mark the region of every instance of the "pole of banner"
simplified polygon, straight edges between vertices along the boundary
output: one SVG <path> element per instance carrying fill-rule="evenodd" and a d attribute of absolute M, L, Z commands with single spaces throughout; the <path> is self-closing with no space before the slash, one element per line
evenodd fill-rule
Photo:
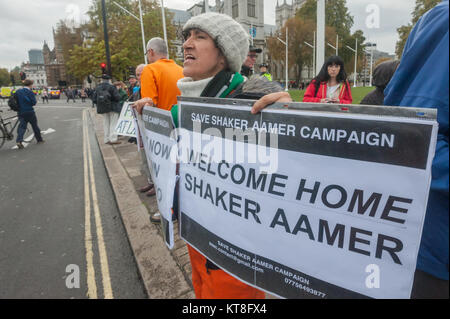
<path fill-rule="evenodd" d="M 317 48 L 316 55 L 317 53 L 316 68 L 316 74 L 318 74 L 324 62 L 325 58 L 325 0 L 317 0 Z"/>
<path fill-rule="evenodd" d="M 169 48 L 168 46 L 167 33 L 166 28 L 165 13 L 164 6 L 164 2 L 165 1 L 161 0 L 161 6 L 162 16 L 163 28 L 164 36 L 164 40 L 166 44 L 167 48 Z M 167 56 L 169 59 L 169 49 L 168 52 Z"/>
<path fill-rule="evenodd" d="M 102 14 L 103 22 L 104 36 L 105 46 L 107 65 L 107 73 L 110 77 L 112 76 L 111 63 L 110 51 L 109 42 L 108 31 L 107 26 L 106 9 L 105 0 L 102 0 Z"/>
<path fill-rule="evenodd" d="M 141 0 L 139 0 L 139 4 L 140 20 L 141 28 L 142 38 L 144 54 L 145 64 L 148 64 L 148 60 L 146 52 L 147 52 L 145 40 L 144 28 L 143 19 L 142 9 Z"/>

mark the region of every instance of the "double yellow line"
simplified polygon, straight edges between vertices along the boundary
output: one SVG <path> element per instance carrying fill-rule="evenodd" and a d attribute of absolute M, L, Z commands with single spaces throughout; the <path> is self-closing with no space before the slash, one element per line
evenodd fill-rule
<path fill-rule="evenodd" d="M 98 201 L 92 158 L 91 150 L 88 131 L 87 114 L 86 108 L 83 112 L 83 147 L 84 169 L 85 210 L 85 240 L 87 267 L 87 282 L 88 290 L 87 294 L 90 299 L 98 299 L 97 287 L 95 277 L 95 270 L 93 260 L 93 251 L 92 247 L 93 240 L 91 230 L 91 192 L 92 194 L 92 204 L 94 212 L 95 222 L 95 228 L 97 239 L 100 261 L 103 289 L 105 299 L 112 299 L 113 295 L 110 276 L 106 249 L 103 237 L 103 232 L 102 223 Z"/>

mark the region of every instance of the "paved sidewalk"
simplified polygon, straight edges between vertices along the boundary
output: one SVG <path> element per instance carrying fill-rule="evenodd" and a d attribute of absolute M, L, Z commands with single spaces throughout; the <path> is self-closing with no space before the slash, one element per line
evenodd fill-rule
<path fill-rule="evenodd" d="M 150 299 L 191 299 L 195 298 L 191 280 L 191 267 L 186 244 L 179 237 L 177 229 L 174 230 L 175 238 L 175 246 L 173 250 L 169 250 L 163 240 L 161 227 L 150 222 L 149 216 L 158 210 L 155 196 L 150 198 L 139 192 L 138 189 L 147 184 L 146 177 L 141 176 L 140 168 L 141 160 L 135 144 L 128 143 L 128 137 L 120 137 L 122 144 L 111 146 L 103 143 L 103 117 L 97 114 L 94 109 L 90 109 L 90 118 L 94 121 L 97 138 L 116 199 L 138 267 L 148 295 Z M 175 227 L 178 228 L 178 222 L 175 222 Z"/>

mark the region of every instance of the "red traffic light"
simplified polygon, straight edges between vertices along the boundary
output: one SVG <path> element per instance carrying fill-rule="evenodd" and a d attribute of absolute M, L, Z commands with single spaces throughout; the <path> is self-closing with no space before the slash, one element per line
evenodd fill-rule
<path fill-rule="evenodd" d="M 101 68 L 106 68 L 106 63 L 101 63 L 100 67 L 101 65 Z"/>

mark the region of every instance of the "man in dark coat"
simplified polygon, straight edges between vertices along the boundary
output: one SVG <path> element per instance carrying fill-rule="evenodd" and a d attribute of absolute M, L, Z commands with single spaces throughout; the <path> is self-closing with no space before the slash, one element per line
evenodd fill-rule
<path fill-rule="evenodd" d="M 397 59 L 392 61 L 387 61 L 380 64 L 374 69 L 373 76 L 373 84 L 376 88 L 372 91 L 366 95 L 360 103 L 364 105 L 383 105 L 384 101 L 384 91 L 387 85 L 390 81 L 394 74 L 397 68 L 400 63 Z"/>
<path fill-rule="evenodd" d="M 35 95 L 31 89 L 33 85 L 33 81 L 28 79 L 24 81 L 24 88 L 20 89 L 15 93 L 16 95 L 19 106 L 18 118 L 19 118 L 18 134 L 16 142 L 19 149 L 24 149 L 23 138 L 27 128 L 28 123 L 32 124 L 31 125 L 38 144 L 45 142 L 42 138 L 40 129 L 37 123 L 37 118 L 33 106 L 35 106 L 37 103 Z"/>

